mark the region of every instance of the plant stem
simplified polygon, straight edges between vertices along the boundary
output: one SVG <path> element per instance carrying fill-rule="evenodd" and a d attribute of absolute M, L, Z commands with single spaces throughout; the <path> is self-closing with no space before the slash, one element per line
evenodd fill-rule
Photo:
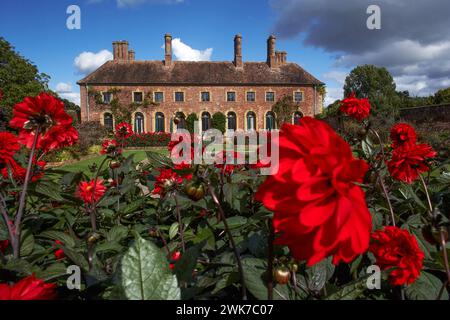
<path fill-rule="evenodd" d="M 268 267 L 267 271 L 268 273 L 268 280 L 267 284 L 268 292 L 268 300 L 273 300 L 273 250 L 274 232 L 272 224 L 272 220 L 270 218 L 269 223 L 268 250 L 268 259 L 267 263 Z"/>
<path fill-rule="evenodd" d="M 25 207 L 25 203 L 27 191 L 32 169 L 33 164 L 33 160 L 37 144 L 40 132 L 40 125 L 36 129 L 34 138 L 29 157 L 29 159 L 26 173 L 24 183 L 20 197 L 19 204 L 19 208 L 18 208 L 14 223 L 14 240 L 12 244 L 14 258 L 19 258 L 20 252 L 20 244 L 21 224 L 24 211 Z"/>
<path fill-rule="evenodd" d="M 395 215 L 393 210 L 392 203 L 391 203 L 387 189 L 385 185 L 383 177 L 380 175 L 378 178 L 380 185 L 382 188 L 383 192 L 388 204 L 391 216 L 392 222 L 392 224 L 395 228 L 396 224 L 395 219 Z"/>
<path fill-rule="evenodd" d="M 208 189 L 214 202 L 217 206 L 219 213 L 224 224 L 225 231 L 226 231 L 230 241 L 237 263 L 240 276 L 241 286 L 242 299 L 247 300 L 246 288 L 242 264 L 239 253 L 236 246 L 235 242 L 230 229 L 227 222 L 225 214 L 219 200 L 218 200 L 217 196 L 214 191 L 213 187 L 208 183 Z"/>
<path fill-rule="evenodd" d="M 183 253 L 186 251 L 184 237 L 184 226 L 182 220 L 180 208 L 178 200 L 175 194 L 173 194 L 173 197 L 175 201 L 176 207 L 177 220 L 178 220 L 179 233 L 182 246 Z"/>
<path fill-rule="evenodd" d="M 450 284 L 450 265 L 449 267 L 448 257 L 446 249 L 446 241 L 445 237 L 444 232 L 443 230 L 440 230 L 440 238 L 441 242 L 440 245 L 441 247 L 444 264 L 447 277 L 447 283 Z M 430 213 L 431 216 L 434 216 L 434 212 L 431 200 L 426 183 L 422 176 L 422 175 L 419 174 L 420 179 L 423 185 L 426 195 Z"/>

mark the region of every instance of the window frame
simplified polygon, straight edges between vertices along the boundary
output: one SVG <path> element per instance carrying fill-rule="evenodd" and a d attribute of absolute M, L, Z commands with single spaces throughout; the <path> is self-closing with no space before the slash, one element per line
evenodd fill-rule
<path fill-rule="evenodd" d="M 132 101 L 133 103 L 142 104 L 144 101 L 144 92 L 142 91 L 132 91 Z M 142 100 L 140 101 L 136 101 L 135 99 L 135 95 L 136 93 L 140 93 L 142 96 Z"/>
<path fill-rule="evenodd" d="M 106 91 L 101 91 L 101 93 L 102 103 L 106 104 L 110 104 L 114 98 L 114 96 L 112 92 Z M 108 94 L 110 95 L 110 99 L 107 103 L 105 100 L 105 96 L 103 95 Z"/>
<path fill-rule="evenodd" d="M 182 103 L 186 101 L 186 96 L 185 91 L 174 91 L 174 102 L 178 103 Z M 177 93 L 181 93 L 183 97 L 183 100 L 181 101 L 177 101 Z"/>
<path fill-rule="evenodd" d="M 297 91 L 293 91 L 293 102 L 295 103 L 299 103 L 304 101 L 304 91 L 302 90 L 295 90 Z M 301 93 L 301 97 L 302 97 L 300 101 L 297 101 L 296 99 L 296 95 L 297 93 Z"/>
<path fill-rule="evenodd" d="M 276 96 L 275 91 L 269 90 L 271 91 L 266 91 L 265 94 L 265 102 L 275 102 L 276 98 Z M 270 92 L 273 96 L 273 100 L 269 100 L 268 101 L 267 96 Z"/>
<path fill-rule="evenodd" d="M 200 102 L 210 102 L 212 101 L 211 92 L 209 91 L 201 91 L 200 94 Z M 207 94 L 206 93 L 208 94 L 208 100 L 203 100 L 203 94 Z"/>
<path fill-rule="evenodd" d="M 252 90 L 249 90 L 245 92 L 245 98 L 246 102 L 256 102 L 256 91 Z M 254 99 L 252 100 L 248 100 L 248 95 L 249 93 L 253 93 L 253 97 Z"/>
<path fill-rule="evenodd" d="M 237 102 L 237 95 L 236 91 L 226 91 L 225 96 L 226 102 Z M 228 100 L 228 94 L 231 93 L 234 95 L 234 100 Z"/>
<path fill-rule="evenodd" d="M 161 103 L 165 102 L 165 95 L 163 91 L 154 91 L 153 94 L 153 101 L 156 103 Z M 156 94 L 161 94 L 162 98 L 162 100 L 161 101 L 157 101 L 156 98 Z"/>

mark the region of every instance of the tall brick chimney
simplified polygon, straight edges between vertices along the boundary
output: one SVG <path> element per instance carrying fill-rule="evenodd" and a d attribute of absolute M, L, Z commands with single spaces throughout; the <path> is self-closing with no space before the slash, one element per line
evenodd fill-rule
<path fill-rule="evenodd" d="M 165 66 L 170 66 L 172 63 L 172 36 L 169 34 L 165 34 L 164 39 L 165 37 L 165 61 L 164 59 Z"/>
<path fill-rule="evenodd" d="M 120 60 L 127 61 L 128 59 L 128 41 L 114 41 L 113 44 L 113 54 L 114 60 Z"/>
<path fill-rule="evenodd" d="M 234 39 L 234 64 L 236 68 L 243 68 L 242 53 L 242 36 L 239 34 L 237 34 Z"/>
<path fill-rule="evenodd" d="M 135 51 L 133 50 L 129 50 L 128 53 L 128 57 L 129 61 L 134 61 L 135 59 Z"/>
<path fill-rule="evenodd" d="M 267 40 L 267 64 L 268 64 L 270 68 L 276 68 L 277 66 L 276 56 L 275 51 L 275 44 L 276 40 L 275 36 L 272 35 L 271 34 Z"/>

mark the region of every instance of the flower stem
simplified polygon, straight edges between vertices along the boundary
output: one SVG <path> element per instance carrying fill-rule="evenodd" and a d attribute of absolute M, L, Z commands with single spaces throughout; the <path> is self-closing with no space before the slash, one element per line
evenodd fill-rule
<path fill-rule="evenodd" d="M 32 169 L 33 164 L 33 160 L 35 153 L 38 140 L 40 132 L 40 125 L 36 129 L 34 138 L 29 157 L 28 165 L 22 190 L 20 197 L 19 203 L 19 207 L 17 211 L 14 223 L 15 232 L 14 235 L 14 241 L 12 241 L 13 253 L 14 258 L 19 258 L 20 252 L 20 244 L 21 224 L 24 211 L 25 207 L 26 197 L 27 191 Z"/>
<path fill-rule="evenodd" d="M 378 178 L 381 188 L 382 186 L 383 193 L 387 201 L 389 208 L 391 216 L 392 221 L 392 225 L 395 227 L 396 226 L 394 210 L 393 209 L 392 203 L 391 203 L 387 189 L 385 185 L 383 177 L 380 175 Z"/>
<path fill-rule="evenodd" d="M 177 220 L 178 220 L 179 233 L 182 246 L 183 253 L 186 251 L 184 237 L 184 226 L 182 220 L 180 208 L 178 200 L 175 194 L 173 194 L 173 197 L 175 201 L 176 207 Z"/>
<path fill-rule="evenodd" d="M 208 189 L 211 196 L 218 209 L 219 213 L 224 224 L 224 227 L 230 241 L 237 263 L 240 277 L 242 298 L 243 300 L 247 300 L 246 288 L 245 281 L 242 264 L 238 250 L 231 232 L 227 222 L 225 214 L 222 207 L 212 186 L 208 182 Z"/>
<path fill-rule="evenodd" d="M 440 245 L 441 247 L 444 264 L 447 277 L 447 282 L 449 285 L 450 281 L 450 265 L 449 267 L 448 257 L 446 249 L 446 241 L 445 237 L 444 232 L 443 230 L 440 230 L 440 238 L 441 242 Z M 422 175 L 419 174 L 420 179 L 424 188 L 426 195 L 430 213 L 431 216 L 435 216 L 430 196 L 429 194 L 427 185 L 425 181 L 422 176 Z"/>

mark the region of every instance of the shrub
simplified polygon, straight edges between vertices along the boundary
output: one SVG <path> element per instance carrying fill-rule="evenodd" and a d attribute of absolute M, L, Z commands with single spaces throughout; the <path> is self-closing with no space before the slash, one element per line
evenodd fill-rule
<path fill-rule="evenodd" d="M 213 128 L 220 130 L 223 134 L 226 130 L 226 117 L 223 113 L 219 112 L 215 112 L 217 113 L 214 113 L 211 120 L 211 124 L 212 128 Z"/>
<path fill-rule="evenodd" d="M 198 117 L 196 113 L 190 113 L 186 119 L 186 127 L 187 129 L 190 133 L 194 133 L 194 122 L 197 121 L 198 121 Z"/>
<path fill-rule="evenodd" d="M 76 129 L 78 130 L 79 134 L 79 141 L 78 145 L 81 154 L 87 154 L 89 147 L 101 144 L 102 140 L 108 135 L 108 133 L 104 126 L 102 126 L 99 122 L 95 121 L 87 121 L 76 125 Z"/>

